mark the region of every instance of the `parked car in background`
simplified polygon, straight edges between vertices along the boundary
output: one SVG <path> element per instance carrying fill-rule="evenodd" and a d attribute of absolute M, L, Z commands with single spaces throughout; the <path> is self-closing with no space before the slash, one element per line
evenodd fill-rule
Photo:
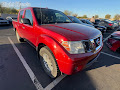
<path fill-rule="evenodd" d="M 80 20 L 77 18 L 73 16 L 68 16 L 72 21 L 73 23 L 77 23 L 87 26 L 95 28 L 93 27 L 95 26 L 88 24 L 84 23 Z"/>
<path fill-rule="evenodd" d="M 101 20 L 99 19 L 95 19 L 95 23 L 93 24 L 98 25 L 99 25 L 99 24 Z"/>
<path fill-rule="evenodd" d="M 120 24 L 120 20 L 113 20 L 117 22 L 118 22 L 119 26 Z"/>
<path fill-rule="evenodd" d="M 84 19 L 79 19 L 84 23 L 89 24 L 94 26 L 94 24 L 89 21 L 90 20 Z"/>
<path fill-rule="evenodd" d="M 117 31 L 113 33 L 110 38 L 109 37 L 107 41 L 107 45 L 112 51 L 116 51 L 119 50 L 120 52 L 120 31 Z"/>
<path fill-rule="evenodd" d="M 119 22 L 115 20 L 114 21 L 110 21 L 114 23 L 114 27 L 117 28 L 119 27 Z"/>
<path fill-rule="evenodd" d="M 108 30 L 111 29 L 115 29 L 115 27 L 114 23 L 107 19 L 101 19 L 99 23 L 100 26 L 105 26 Z"/>
<path fill-rule="evenodd" d="M 12 24 L 12 20 L 17 20 L 17 17 L 13 17 L 9 16 L 5 18 L 10 22 L 8 23 Z"/>
<path fill-rule="evenodd" d="M 0 25 L 9 25 L 9 21 L 6 20 L 2 18 L 0 18 Z"/>
<path fill-rule="evenodd" d="M 81 19 L 82 22 L 87 24 L 92 25 L 103 33 L 106 32 L 106 27 L 98 25 L 92 23 L 88 20 L 84 19 Z"/>
<path fill-rule="evenodd" d="M 70 75 L 80 71 L 89 66 L 94 62 L 96 61 L 102 49 L 103 45 L 102 39 L 102 35 L 100 31 L 94 28 L 84 26 L 79 24 L 73 23 L 72 22 L 65 14 L 59 11 L 51 9 L 45 8 L 30 7 L 22 9 L 19 12 L 17 21 L 14 20 L 12 21 L 14 29 L 16 33 L 16 35 L 18 42 L 23 42 L 24 40 L 25 39 L 34 46 L 36 50 L 40 61 L 41 61 L 41 65 L 45 71 L 50 77 L 54 78 L 62 74 L 63 73 Z"/>

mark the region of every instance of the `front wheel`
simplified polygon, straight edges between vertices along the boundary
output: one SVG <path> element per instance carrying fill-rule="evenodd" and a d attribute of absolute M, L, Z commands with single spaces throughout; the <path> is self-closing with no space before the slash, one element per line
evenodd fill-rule
<path fill-rule="evenodd" d="M 51 50 L 46 46 L 42 47 L 44 48 L 41 48 L 39 52 L 40 58 L 41 63 L 44 70 L 51 78 L 55 78 L 59 76 L 60 75 L 60 71 L 58 67 L 57 63 L 53 54 Z"/>

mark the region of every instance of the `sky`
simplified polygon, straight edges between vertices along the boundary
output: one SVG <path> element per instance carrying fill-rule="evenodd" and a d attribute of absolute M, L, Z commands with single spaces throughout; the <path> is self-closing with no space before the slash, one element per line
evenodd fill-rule
<path fill-rule="evenodd" d="M 43 8 L 47 7 L 53 9 L 59 10 L 61 11 L 68 10 L 74 12 L 72 13 L 77 13 L 79 17 L 80 16 L 87 15 L 89 18 L 95 15 L 99 15 L 100 18 L 104 18 L 106 14 L 110 14 L 112 17 L 113 18 L 115 14 L 120 14 L 120 0 L 0 0 L 0 2 L 16 2 L 27 3 L 27 2 L 31 4 L 32 7 L 43 7 Z"/>

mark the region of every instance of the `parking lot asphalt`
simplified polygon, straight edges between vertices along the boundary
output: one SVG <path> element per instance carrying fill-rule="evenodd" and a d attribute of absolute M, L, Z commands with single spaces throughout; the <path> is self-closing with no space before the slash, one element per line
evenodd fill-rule
<path fill-rule="evenodd" d="M 16 38 L 15 33 L 12 29 L 12 26 L 0 26 L 0 90 L 39 90 L 41 89 L 36 89 L 36 87 L 31 78 L 30 79 L 30 74 L 25 68 L 25 67 L 21 61 L 19 56 L 15 51 L 13 47 L 10 42 L 10 41 L 11 40 L 19 51 L 26 62 L 36 77 L 43 89 L 48 90 L 52 89 L 53 90 L 97 90 L 95 89 L 102 90 L 120 90 L 120 53 L 116 52 L 112 52 L 106 45 L 106 39 L 109 35 L 115 31 L 116 30 L 109 30 L 104 34 L 103 35 L 104 46 L 102 52 L 99 57 L 97 63 L 96 61 L 93 65 L 86 69 L 73 75 L 67 76 L 69 75 L 64 75 L 61 77 L 56 78 L 58 79 L 52 79 L 48 76 L 46 74 L 43 70 L 41 66 L 39 59 L 38 61 L 36 50 L 26 42 L 24 43 L 18 43 Z M 10 38 L 10 40 L 9 39 L 7 38 Z"/>

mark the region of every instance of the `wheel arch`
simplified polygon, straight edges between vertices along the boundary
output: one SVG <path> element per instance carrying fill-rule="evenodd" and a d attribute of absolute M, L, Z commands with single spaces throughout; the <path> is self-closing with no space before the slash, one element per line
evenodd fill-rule
<path fill-rule="evenodd" d="M 57 62 L 61 60 L 62 60 L 60 55 L 62 55 L 62 56 L 66 55 L 66 51 L 65 50 L 59 42 L 53 38 L 49 36 L 45 35 L 41 35 L 38 39 L 37 44 L 36 50 L 37 50 L 38 57 L 40 58 L 39 54 L 39 50 L 43 47 L 45 46 L 49 47 L 49 48 L 52 52 L 55 58 L 59 68 L 62 73 L 62 71 L 60 62 Z"/>

